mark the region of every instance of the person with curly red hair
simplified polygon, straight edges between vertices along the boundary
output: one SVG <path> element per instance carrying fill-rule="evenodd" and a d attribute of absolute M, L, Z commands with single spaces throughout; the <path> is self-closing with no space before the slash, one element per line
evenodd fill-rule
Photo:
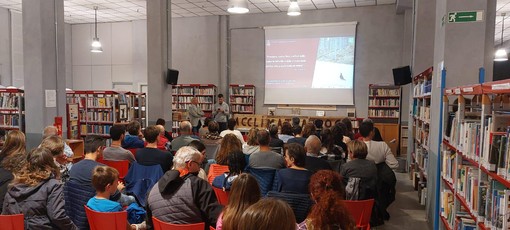
<path fill-rule="evenodd" d="M 306 219 L 298 225 L 298 230 L 311 230 L 315 229 L 328 230 L 348 230 L 355 229 L 355 225 L 343 202 L 343 188 L 341 178 L 339 174 L 330 170 L 320 170 L 311 177 L 309 187 L 312 199 L 316 203 L 312 208 Z"/>

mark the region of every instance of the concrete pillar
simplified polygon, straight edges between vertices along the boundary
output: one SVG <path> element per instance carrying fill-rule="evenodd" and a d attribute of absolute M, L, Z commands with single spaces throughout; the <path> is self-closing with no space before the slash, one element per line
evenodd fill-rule
<path fill-rule="evenodd" d="M 440 105 L 442 101 L 440 89 L 441 71 L 443 67 L 447 69 L 446 87 L 478 83 L 479 79 L 478 75 L 480 67 L 484 67 L 486 71 L 486 81 L 490 81 L 492 77 L 494 46 L 494 29 L 496 6 L 496 1 L 476 0 L 471 1 L 455 0 L 436 0 L 435 5 L 435 21 L 433 66 L 434 70 L 432 84 L 431 115 L 431 121 L 440 121 Z M 429 135 L 430 143 L 428 176 L 427 212 L 429 223 L 433 223 L 435 229 L 441 225 L 439 220 L 435 218 L 438 208 L 437 202 L 439 198 L 438 177 L 439 168 L 438 163 L 439 146 L 441 141 L 438 137 L 441 131 L 439 122 L 431 122 Z M 483 20 L 474 22 L 456 23 L 448 23 L 448 13 L 459 11 L 483 11 Z M 415 46 L 419 48 L 424 56 L 419 55 L 415 60 L 416 71 L 422 71 L 430 65 L 430 57 L 425 48 L 430 47 L 430 41 L 421 41 L 424 46 L 417 40 Z M 426 0 L 419 0 L 418 9 L 421 3 L 428 4 Z"/>
<path fill-rule="evenodd" d="M 43 127 L 54 123 L 54 117 L 59 116 L 63 117 L 65 125 L 66 111 L 66 97 L 65 56 L 64 9 L 63 0 L 22 0 L 24 66 L 25 110 L 25 129 L 27 140 L 27 150 L 38 146 L 41 140 Z M 56 107 L 46 107 L 45 100 L 45 90 L 56 90 Z"/>
<path fill-rule="evenodd" d="M 165 79 L 167 70 L 171 65 L 171 20 L 170 9 L 171 5 L 169 0 L 151 0 L 147 2 L 147 49 L 148 89 L 148 117 L 149 125 L 153 125 L 158 118 L 163 118 L 167 122 L 166 126 L 167 130 L 171 128 L 171 120 L 172 116 L 171 105 L 171 86 L 165 83 Z"/>

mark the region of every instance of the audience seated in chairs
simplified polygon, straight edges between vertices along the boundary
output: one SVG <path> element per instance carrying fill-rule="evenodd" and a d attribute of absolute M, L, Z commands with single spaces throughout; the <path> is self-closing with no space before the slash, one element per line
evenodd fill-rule
<path fill-rule="evenodd" d="M 294 137 L 291 124 L 288 122 L 283 122 L 281 128 L 280 134 L 278 136 L 280 140 L 281 140 L 285 143 L 287 143 L 288 140 Z"/>
<path fill-rule="evenodd" d="M 221 165 L 228 165 L 227 158 L 227 156 L 231 153 L 235 151 L 242 151 L 242 145 L 235 135 L 231 134 L 227 134 L 222 139 L 220 147 L 215 157 L 215 163 Z"/>
<path fill-rule="evenodd" d="M 164 126 L 160 125 L 156 125 L 156 127 L 159 131 L 160 132 L 158 137 L 157 140 L 157 148 L 161 150 L 166 151 L 170 150 L 171 144 L 171 143 L 165 136 L 165 131 L 166 133 Z"/>
<path fill-rule="evenodd" d="M 268 130 L 270 135 L 270 139 L 269 146 L 272 148 L 283 148 L 284 146 L 284 142 L 278 136 L 278 125 L 274 123 L 271 123 L 269 126 Z M 281 154 L 283 152 L 277 152 Z"/>
<path fill-rule="evenodd" d="M 173 140 L 172 133 L 173 132 L 169 132 L 165 130 L 164 135 L 167 140 L 171 142 Z M 156 125 L 160 125 L 164 127 L 165 127 L 166 121 L 164 119 L 160 118 L 158 118 L 156 122 Z"/>
<path fill-rule="evenodd" d="M 257 141 L 260 147 L 260 151 L 254 153 L 250 155 L 249 162 L 249 167 L 254 168 L 261 168 L 278 169 L 285 168 L 285 162 L 282 155 L 276 153 L 271 151 L 269 145 L 270 138 L 268 130 L 259 130 L 257 133 Z"/>
<path fill-rule="evenodd" d="M 200 138 L 192 134 L 192 126 L 190 122 L 188 121 L 181 121 L 179 125 L 179 136 L 172 141 L 171 143 L 172 151 L 178 151 L 181 147 L 186 146 L 192 141 L 195 140 L 200 140 Z"/>
<path fill-rule="evenodd" d="M 143 148 L 145 144 L 143 140 L 143 135 L 141 131 L 141 126 L 139 122 L 137 121 L 131 121 L 127 126 L 128 135 L 125 135 L 123 142 L 122 140 L 122 147 L 126 149 L 135 148 Z"/>
<path fill-rule="evenodd" d="M 255 178 L 249 174 L 243 173 L 238 176 L 236 180 L 234 180 L 229 194 L 228 203 L 224 210 L 219 217 L 216 226 L 216 230 L 232 230 L 237 229 L 237 223 L 241 216 L 249 206 L 255 203 L 260 200 L 260 190 L 257 182 Z"/>
<path fill-rule="evenodd" d="M 306 153 L 304 149 L 300 144 L 296 143 L 290 143 L 287 147 L 285 154 L 285 158 L 286 164 L 288 168 L 282 169 L 277 171 L 276 174 L 278 184 L 277 189 L 278 192 L 283 192 L 301 194 L 309 194 L 308 186 L 312 172 L 308 171 L 305 167 L 306 157 Z"/>
<path fill-rule="evenodd" d="M 49 149 L 54 159 L 55 165 L 59 168 L 60 174 L 60 179 L 62 183 L 65 183 L 69 178 L 69 171 L 67 165 L 68 161 L 66 155 L 64 155 L 64 143 L 61 137 L 57 136 L 50 136 L 44 139 L 43 139 L 39 147 L 43 147 Z"/>
<path fill-rule="evenodd" d="M 69 171 L 73 164 L 73 162 L 72 164 L 74 154 L 73 150 L 70 147 L 63 139 L 62 142 L 64 146 L 64 150 L 63 150 L 66 162 L 61 162 L 60 164 L 65 166 Z M 52 126 L 46 126 L 43 131 L 43 135 L 42 138 L 43 140 L 47 138 L 48 137 L 55 136 L 59 136 L 58 132 L 58 128 L 56 126 L 50 125 Z M 67 180 L 67 178 L 63 178 L 63 182 Z M 62 175 L 60 176 L 64 176 L 66 175 Z"/>
<path fill-rule="evenodd" d="M 251 128 L 248 133 L 247 143 L 243 144 L 243 153 L 247 155 L 251 155 L 253 153 L 260 151 L 260 147 L 258 142 L 257 139 L 257 132 L 260 130 L 256 128 Z"/>
<path fill-rule="evenodd" d="M 230 118 L 227 122 L 227 128 L 229 129 L 223 130 L 220 134 L 220 136 L 223 137 L 227 134 L 233 134 L 240 140 L 242 144 L 246 144 L 245 143 L 242 133 L 238 130 L 235 129 L 235 127 L 237 123 L 236 119 L 232 118 Z"/>
<path fill-rule="evenodd" d="M 208 161 L 206 157 L 206 153 L 207 149 L 206 147 L 201 141 L 197 140 L 193 140 L 188 146 L 192 147 L 198 150 L 201 154 L 202 155 L 201 166 L 200 170 L 197 176 L 202 179 L 205 180 L 207 180 L 207 174 L 204 169 L 203 167 L 206 166 Z"/>
<path fill-rule="evenodd" d="M 293 212 L 291 208 L 286 202 L 280 200 L 269 198 L 259 200 L 257 203 L 256 203 L 247 208 L 238 220 L 236 229 L 241 230 L 253 230 L 266 229 L 289 230 L 296 230 L 296 221 Z"/>
<path fill-rule="evenodd" d="M 345 206 L 343 200 L 343 187 L 339 174 L 330 170 L 320 170 L 311 177 L 309 188 L 312 198 L 315 203 L 312 207 L 310 212 L 305 220 L 298 225 L 298 230 L 315 229 L 355 229 L 354 223 Z"/>
<path fill-rule="evenodd" d="M 357 140 L 353 140 L 348 145 L 349 154 L 350 161 L 343 165 L 340 173 L 343 178 L 344 186 L 349 186 L 345 188 L 351 190 L 346 194 L 346 199 L 351 200 L 364 200 L 374 198 L 376 194 L 377 170 L 375 163 L 366 159 L 368 152 L 366 144 L 364 142 Z M 360 182 L 355 182 L 354 178 L 359 178 Z M 358 186 L 354 190 L 350 189 L 354 185 Z M 348 194 L 352 192 L 355 194 Z"/>
<path fill-rule="evenodd" d="M 225 191 L 229 191 L 233 182 L 243 171 L 246 167 L 246 163 L 244 155 L 241 151 L 235 151 L 227 156 L 228 164 L 228 172 L 225 172 L 215 177 L 212 183 L 212 186 L 221 189 Z"/>
<path fill-rule="evenodd" d="M 95 161 L 101 156 L 105 141 L 101 136 L 95 135 L 89 135 L 85 137 L 84 144 L 85 158 L 79 162 L 73 165 L 70 171 L 70 177 L 68 183 L 67 181 L 64 188 L 65 202 L 65 206 L 66 212 L 72 220 L 78 227 L 80 229 L 88 228 L 88 224 L 85 213 L 84 206 L 89 199 L 95 195 L 95 190 L 92 186 L 92 177 L 95 166 L 105 166 L 102 164 Z M 110 197 L 111 200 L 120 202 L 124 205 L 134 202 L 134 198 L 125 196 L 118 191 L 117 191 L 114 196 Z M 122 184 L 119 188 L 123 188 Z"/>
<path fill-rule="evenodd" d="M 340 146 L 335 143 L 335 137 L 334 137 L 332 129 L 328 128 L 324 128 L 321 134 L 322 147 L 320 153 L 324 155 L 326 155 L 328 160 L 344 160 L 344 158 L 346 154 L 343 147 Z"/>
<path fill-rule="evenodd" d="M 116 161 L 128 160 L 131 163 L 135 161 L 135 158 L 133 154 L 128 150 L 123 148 L 121 145 L 122 140 L 124 140 L 125 132 L 125 127 L 122 125 L 115 125 L 110 128 L 110 136 L 112 140 L 110 147 L 106 147 L 103 151 L 103 159 L 107 160 Z"/>
<path fill-rule="evenodd" d="M 200 168 L 201 153 L 194 148 L 186 146 L 179 149 L 176 154 L 174 160 L 174 169 L 167 172 L 162 177 L 153 187 L 149 193 L 147 200 L 147 227 L 152 229 L 152 218 L 153 216 L 162 221 L 177 224 L 187 224 L 205 222 L 207 228 L 215 225 L 222 208 L 218 203 L 212 187 L 206 181 L 194 176 L 198 172 Z"/>
<path fill-rule="evenodd" d="M 294 126 L 293 128 L 293 132 L 295 136 L 294 138 L 288 140 L 287 143 L 297 143 L 304 147 L 306 139 L 311 135 L 314 135 L 316 132 L 315 125 L 312 123 L 307 123 L 302 129 L 302 131 L 300 126 Z"/>
<path fill-rule="evenodd" d="M 220 136 L 218 130 L 219 132 L 219 126 L 217 122 L 213 121 L 211 121 L 210 123 L 209 121 L 208 127 L 209 133 L 204 136 L 201 140 L 204 145 L 214 145 L 219 146 L 222 141 L 222 137 L 224 136 Z"/>
<path fill-rule="evenodd" d="M 314 173 L 320 170 L 330 170 L 332 169 L 329 163 L 325 160 L 320 158 L 319 156 L 321 147 L 321 143 L 320 139 L 316 136 L 314 135 L 310 135 L 307 139 L 305 143 L 306 158 L 305 163 L 305 168 L 311 172 Z"/>
<path fill-rule="evenodd" d="M 64 207 L 63 186 L 59 179 L 60 174 L 59 169 L 54 163 L 53 157 L 50 151 L 45 148 L 38 148 L 33 150 L 27 155 L 26 162 L 16 176 L 5 197 L 2 214 L 6 215 L 19 214 L 24 214 L 25 226 L 28 229 L 78 229 L 71 219 L 67 216 Z"/>
<path fill-rule="evenodd" d="M 145 137 L 147 144 L 145 148 L 141 148 L 137 150 L 136 156 L 136 160 L 139 164 L 147 166 L 155 165 L 159 164 L 164 172 L 168 171 L 172 166 L 173 155 L 169 152 L 157 149 L 157 142 L 160 131 L 154 126 L 148 126 L 145 130 Z"/>

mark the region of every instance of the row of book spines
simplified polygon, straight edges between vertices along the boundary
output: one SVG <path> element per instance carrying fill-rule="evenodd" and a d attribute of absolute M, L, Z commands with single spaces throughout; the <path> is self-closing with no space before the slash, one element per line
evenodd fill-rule
<path fill-rule="evenodd" d="M 90 111 L 86 112 L 82 111 L 80 111 L 80 116 L 82 121 L 86 120 L 89 121 L 96 121 L 113 122 L 113 111 L 96 111 L 98 112 Z"/>
<path fill-rule="evenodd" d="M 370 99 L 369 102 L 369 106 L 400 106 L 400 100 L 398 99 Z"/>
<path fill-rule="evenodd" d="M 19 126 L 20 122 L 20 116 L 15 114 L 14 115 L 6 114 L 1 114 L 0 117 L 0 125 L 3 126 Z"/>
<path fill-rule="evenodd" d="M 213 106 L 213 104 L 198 104 L 198 107 L 202 109 L 203 110 L 212 110 Z M 172 105 L 172 108 L 179 109 L 188 109 L 191 104 L 180 104 L 176 105 Z"/>
<path fill-rule="evenodd" d="M 172 94 L 192 94 L 209 95 L 214 95 L 215 93 L 215 89 L 213 88 L 202 88 L 194 87 L 191 87 L 187 88 L 173 88 L 172 90 Z"/>
<path fill-rule="evenodd" d="M 427 80 L 422 83 L 415 85 L 413 89 L 414 96 L 422 96 L 420 95 L 431 93 L 431 80 Z"/>
<path fill-rule="evenodd" d="M 255 89 L 251 88 L 231 88 L 230 90 L 230 94 L 238 95 L 242 95 L 253 96 L 255 93 Z"/>
<path fill-rule="evenodd" d="M 233 105 L 231 106 L 232 112 L 252 112 L 254 108 L 254 106 L 238 105 Z"/>
<path fill-rule="evenodd" d="M 171 100 L 175 103 L 191 103 L 191 102 L 194 97 L 190 96 L 177 96 L 179 97 L 175 97 Z M 198 103 L 214 103 L 214 101 L 213 97 L 209 96 L 210 97 L 197 96 L 199 97 L 196 97 L 198 101 Z"/>
<path fill-rule="evenodd" d="M 233 97 L 235 98 L 231 98 L 230 102 L 233 103 L 253 103 L 253 98 L 249 97 Z"/>
<path fill-rule="evenodd" d="M 105 135 L 109 135 L 111 125 L 88 125 L 82 124 L 80 128 L 81 128 L 81 133 L 84 134 L 93 133 Z"/>
<path fill-rule="evenodd" d="M 370 117 L 399 117 L 399 111 L 391 110 L 387 110 L 373 109 L 369 109 L 368 113 Z"/>
<path fill-rule="evenodd" d="M 15 94 L 3 94 L 5 95 L 0 95 L 0 107 L 5 108 L 17 108 L 21 105 L 20 100 L 22 103 L 22 97 Z"/>
<path fill-rule="evenodd" d="M 400 96 L 400 89 L 370 89 L 370 96 Z"/>

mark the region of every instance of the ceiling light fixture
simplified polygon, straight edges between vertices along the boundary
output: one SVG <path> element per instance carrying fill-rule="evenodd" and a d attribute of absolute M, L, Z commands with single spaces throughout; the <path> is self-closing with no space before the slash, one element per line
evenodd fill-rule
<path fill-rule="evenodd" d="M 100 42 L 98 37 L 97 36 L 97 11 L 98 7 L 96 6 L 94 6 L 95 16 L 95 24 L 94 22 L 95 30 L 95 36 L 93 39 L 91 46 L 91 52 L 95 53 L 99 53 L 103 52 L 102 46 Z"/>
<path fill-rule="evenodd" d="M 247 13 L 249 12 L 247 0 L 229 0 L 228 10 L 226 10 L 230 13 L 237 14 L 242 14 Z"/>
<path fill-rule="evenodd" d="M 287 14 L 289 16 L 297 16 L 301 15 L 300 7 L 299 6 L 297 2 L 297 0 L 291 0 L 290 3 Z"/>
<path fill-rule="evenodd" d="M 503 35 L 504 29 L 504 24 L 506 13 L 502 13 L 501 16 L 503 17 L 502 22 L 501 39 L 500 48 L 496 51 L 494 61 L 506 61 L 508 60 L 508 56 L 506 51 L 503 46 L 503 39 L 504 33 Z"/>

